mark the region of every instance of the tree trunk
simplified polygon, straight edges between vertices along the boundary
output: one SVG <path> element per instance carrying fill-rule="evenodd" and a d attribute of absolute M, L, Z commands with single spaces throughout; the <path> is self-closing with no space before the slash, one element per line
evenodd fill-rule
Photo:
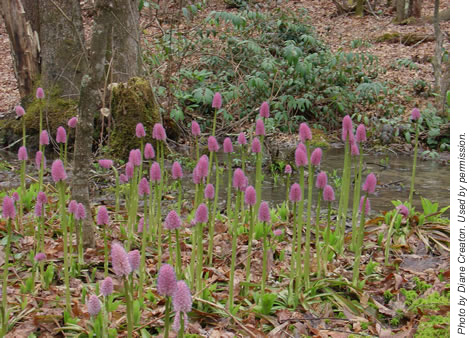
<path fill-rule="evenodd" d="M 413 17 L 420 18 L 422 9 L 423 0 L 410 0 L 409 3 L 409 10 L 408 17 Z"/>
<path fill-rule="evenodd" d="M 439 94 L 438 101 L 439 109 L 442 115 L 446 113 L 445 107 L 447 92 L 449 90 L 450 80 L 449 64 L 447 64 L 447 68 L 445 73 L 443 73 L 442 68 L 443 44 L 443 38 L 439 23 L 440 22 L 439 13 L 439 0 L 435 0 L 434 17 L 434 33 L 436 41 L 435 49 L 435 53 L 432 64 L 433 65 L 434 75 L 435 80 L 434 91 Z"/>
<path fill-rule="evenodd" d="M 357 0 L 356 9 L 356 15 L 361 16 L 363 16 L 364 12 L 364 0 Z"/>
<path fill-rule="evenodd" d="M 23 98 L 33 93 L 34 80 L 38 78 L 40 69 L 39 64 L 39 43 L 37 33 L 32 28 L 28 20 L 28 17 L 20 0 L 1 0 L 1 11 L 10 40 L 14 63 L 15 75 L 17 79 L 20 96 Z"/>
<path fill-rule="evenodd" d="M 396 17 L 395 21 L 398 23 L 400 23 L 405 20 L 406 16 L 405 5 L 405 0 L 397 0 L 396 5 Z"/>

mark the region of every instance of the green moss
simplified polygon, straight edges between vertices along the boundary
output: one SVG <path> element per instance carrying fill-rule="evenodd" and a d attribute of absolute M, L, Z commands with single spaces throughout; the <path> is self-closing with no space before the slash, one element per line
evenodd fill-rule
<path fill-rule="evenodd" d="M 449 316 L 426 316 L 427 321 L 421 321 L 419 325 L 416 333 L 414 337 L 417 338 L 441 338 L 450 337 L 449 324 L 450 326 L 450 320 Z"/>
<path fill-rule="evenodd" d="M 112 97 L 111 108 L 114 124 L 109 141 L 110 150 L 113 155 L 120 158 L 126 158 L 131 149 L 140 147 L 140 140 L 135 137 L 135 129 L 137 124 L 141 122 L 144 125 L 146 132 L 145 142 L 151 142 L 155 147 L 155 142 L 151 139 L 153 124 L 160 120 L 158 112 L 153 96 L 152 89 L 148 81 L 141 78 L 136 77 L 129 80 L 128 83 L 121 83 L 114 87 Z"/>
<path fill-rule="evenodd" d="M 324 149 L 328 149 L 329 147 L 329 143 L 325 134 L 322 130 L 318 129 L 314 129 L 313 131 L 312 129 L 312 141 L 313 147 L 319 147 Z"/>

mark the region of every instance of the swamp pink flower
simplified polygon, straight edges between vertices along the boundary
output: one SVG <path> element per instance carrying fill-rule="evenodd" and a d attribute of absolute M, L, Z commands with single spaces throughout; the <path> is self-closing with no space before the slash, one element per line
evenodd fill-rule
<path fill-rule="evenodd" d="M 349 139 L 352 139 L 353 131 L 352 132 L 353 127 L 352 125 L 352 121 L 349 115 L 347 115 L 343 118 L 342 127 L 342 140 L 345 141 L 349 132 Z"/>
<path fill-rule="evenodd" d="M 177 229 L 177 228 L 181 227 L 181 219 L 175 210 L 171 210 L 167 216 L 164 223 L 164 228 L 165 228 L 169 230 Z"/>
<path fill-rule="evenodd" d="M 67 137 L 66 130 L 61 126 L 59 126 L 56 133 L 56 142 L 59 143 L 65 143 L 67 139 Z"/>
<path fill-rule="evenodd" d="M 17 116 L 20 117 L 22 117 L 25 113 L 25 111 L 23 107 L 19 105 L 15 107 L 15 111 Z"/>
<path fill-rule="evenodd" d="M 168 264 L 163 264 L 159 270 L 157 280 L 157 290 L 160 295 L 169 297 L 173 297 L 177 290 L 177 281 L 175 272 L 172 266 Z"/>
<path fill-rule="evenodd" d="M 38 191 L 37 198 L 37 202 L 43 205 L 47 203 L 47 197 L 45 193 L 41 191 L 39 193 Z"/>
<path fill-rule="evenodd" d="M 36 91 L 36 98 L 39 99 L 43 99 L 45 95 L 44 92 L 44 90 L 40 87 L 38 87 Z"/>
<path fill-rule="evenodd" d="M 76 127 L 78 122 L 78 118 L 74 116 L 75 117 L 73 117 L 67 121 L 69 122 L 67 123 L 70 128 L 74 128 Z"/>
<path fill-rule="evenodd" d="M 112 266 L 114 271 L 116 275 L 121 276 L 128 276 L 131 272 L 131 267 L 128 259 L 128 255 L 122 245 L 117 242 L 114 242 L 111 247 L 111 256 Z"/>
<path fill-rule="evenodd" d="M 322 157 L 322 149 L 320 148 L 316 148 L 312 153 L 310 158 L 312 165 L 316 166 L 320 165 Z"/>
<path fill-rule="evenodd" d="M 16 211 L 15 209 L 14 202 L 9 196 L 5 196 L 3 200 L 3 202 L 2 209 L 3 207 L 2 217 L 6 219 L 11 218 L 9 219 L 14 219 L 16 215 Z"/>
<path fill-rule="evenodd" d="M 207 223 L 208 221 L 208 211 L 207 207 L 205 203 L 201 203 L 198 207 L 195 213 L 195 219 L 197 223 Z"/>
<path fill-rule="evenodd" d="M 77 209 L 74 215 L 74 218 L 77 220 L 81 220 L 85 219 L 86 213 L 84 205 L 82 203 L 78 203 L 77 205 Z"/>
<path fill-rule="evenodd" d="M 43 211 L 43 205 L 40 203 L 36 202 L 34 210 L 34 215 L 39 218 L 40 217 L 42 217 Z"/>
<path fill-rule="evenodd" d="M 256 192 L 253 186 L 248 186 L 245 190 L 245 202 L 247 205 L 254 206 L 256 203 Z"/>
<path fill-rule="evenodd" d="M 212 102 L 212 108 L 220 109 L 222 105 L 222 97 L 220 93 L 218 92 L 217 91 L 214 95 Z"/>
<path fill-rule="evenodd" d="M 190 290 L 184 280 L 181 280 L 177 282 L 175 291 L 172 297 L 173 304 L 173 308 L 175 312 L 190 312 L 192 308 L 192 299 L 191 295 Z"/>
<path fill-rule="evenodd" d="M 285 167 L 285 171 L 284 169 L 285 174 L 290 174 L 292 173 L 292 169 L 290 165 L 288 163 Z"/>
<path fill-rule="evenodd" d="M 140 138 L 145 137 L 146 134 L 145 131 L 144 127 L 142 123 L 138 123 L 136 126 L 135 133 L 137 138 Z"/>
<path fill-rule="evenodd" d="M 204 178 L 208 176 L 209 164 L 209 160 L 207 155 L 202 155 L 199 160 L 196 167 L 199 180 L 201 181 Z"/>
<path fill-rule="evenodd" d="M 166 140 L 166 133 L 164 128 L 161 123 L 156 123 L 153 128 L 152 138 L 157 140 L 162 141 Z"/>
<path fill-rule="evenodd" d="M 71 200 L 68 205 L 68 212 L 71 214 L 75 214 L 77 211 L 78 205 L 76 200 Z"/>
<path fill-rule="evenodd" d="M 301 123 L 299 129 L 299 135 L 301 142 L 306 143 L 304 142 L 309 141 L 312 139 L 312 135 L 311 131 L 309 127 L 306 123 Z"/>
<path fill-rule="evenodd" d="M 14 202 L 18 202 L 20 199 L 19 195 L 17 191 L 15 191 L 14 193 L 13 191 L 12 198 Z"/>
<path fill-rule="evenodd" d="M 188 317 L 187 313 L 184 312 L 176 312 L 174 318 L 174 320 L 172 326 L 172 330 L 177 333 L 180 332 L 181 325 L 180 314 L 181 313 L 183 314 L 184 323 L 183 324 L 184 328 L 183 326 L 184 331 L 187 328 L 188 324 Z"/>
<path fill-rule="evenodd" d="M 181 166 L 179 162 L 175 161 L 172 166 L 172 177 L 174 180 L 179 179 L 181 179 L 183 176 L 183 172 Z"/>
<path fill-rule="evenodd" d="M 155 152 L 153 147 L 150 143 L 146 143 L 144 150 L 144 158 L 147 159 L 151 159 L 155 157 Z"/>
<path fill-rule="evenodd" d="M 125 168 L 125 175 L 126 173 L 127 180 L 132 178 L 134 173 L 134 167 L 132 163 L 131 162 L 127 162 Z"/>
<path fill-rule="evenodd" d="M 256 138 L 258 137 L 254 138 L 252 142 L 251 149 L 253 153 L 260 153 L 261 151 L 261 144 L 258 138 Z"/>
<path fill-rule="evenodd" d="M 150 173 L 150 177 L 151 181 L 155 182 L 159 182 L 161 179 L 161 171 L 160 166 L 158 162 L 153 162 L 153 163 L 151 166 Z"/>
<path fill-rule="evenodd" d="M 302 166 L 306 166 L 308 163 L 308 162 L 306 150 L 306 147 L 304 151 L 303 147 L 298 146 L 295 152 L 295 162 L 297 166 L 298 167 Z M 300 142 L 299 146 L 301 144 Z"/>
<path fill-rule="evenodd" d="M 316 187 L 319 189 L 324 189 L 324 188 L 327 184 L 327 180 L 328 180 L 326 172 L 322 171 L 317 176 L 316 183 Z"/>
<path fill-rule="evenodd" d="M 362 187 L 362 190 L 367 192 L 368 193 L 374 193 L 376 186 L 377 181 L 376 177 L 374 173 L 370 173 L 366 178 L 365 182 Z"/>
<path fill-rule="evenodd" d="M 299 184 L 297 183 L 295 183 L 291 186 L 289 194 L 289 198 L 291 202 L 299 202 L 301 199 L 301 189 Z"/>
<path fill-rule="evenodd" d="M 421 116 L 420 110 L 418 108 L 414 108 L 411 113 L 411 117 L 410 117 L 412 121 L 414 121 L 418 120 Z"/>
<path fill-rule="evenodd" d="M 281 236 L 283 233 L 284 232 L 280 229 L 277 229 L 273 231 L 274 236 Z"/>
<path fill-rule="evenodd" d="M 113 293 L 113 282 L 112 278 L 108 276 L 102 281 L 100 286 L 100 290 L 103 296 L 105 296 L 105 297 Z"/>
<path fill-rule="evenodd" d="M 210 152 L 214 152 L 218 151 L 219 147 L 218 143 L 215 137 L 214 136 L 210 136 L 208 139 L 208 149 Z"/>
<path fill-rule="evenodd" d="M 351 145 L 351 155 L 353 156 L 357 156 L 361 153 L 359 153 L 359 149 L 356 142 L 352 142 Z"/>
<path fill-rule="evenodd" d="M 206 185 L 204 192 L 205 199 L 213 200 L 215 194 L 215 190 L 213 184 L 210 183 Z"/>
<path fill-rule="evenodd" d="M 132 165 L 136 167 L 141 165 L 141 151 L 138 149 L 134 149 L 130 151 L 129 156 L 129 161 Z"/>
<path fill-rule="evenodd" d="M 264 123 L 262 119 L 258 119 L 256 122 L 255 133 L 256 136 L 265 136 L 265 128 Z"/>
<path fill-rule="evenodd" d="M 269 111 L 270 111 L 268 102 L 266 101 L 264 101 L 261 105 L 260 110 L 259 108 L 259 113 L 260 117 L 264 118 L 268 118 L 269 116 Z"/>
<path fill-rule="evenodd" d="M 124 174 L 120 174 L 119 178 L 119 182 L 120 184 L 124 184 L 128 182 L 128 177 Z"/>
<path fill-rule="evenodd" d="M 365 214 L 368 214 L 370 211 L 370 203 L 369 199 L 364 196 L 362 196 L 360 200 L 359 209 L 359 210 L 361 213 L 364 205 L 364 200 L 366 201 L 365 204 Z"/>
<path fill-rule="evenodd" d="M 148 180 L 144 177 L 143 177 L 139 183 L 138 186 L 138 193 L 140 196 L 149 195 L 150 193 L 150 188 Z"/>
<path fill-rule="evenodd" d="M 48 145 L 49 143 L 49 136 L 47 131 L 45 130 L 43 130 L 40 135 L 40 145 Z"/>
<path fill-rule="evenodd" d="M 258 217 L 261 222 L 270 222 L 270 210 L 267 202 L 263 201 L 265 202 L 261 202 L 259 209 L 259 212 Z"/>
<path fill-rule="evenodd" d="M 245 181 L 246 181 L 244 172 L 243 172 L 241 168 L 237 168 L 234 172 L 233 177 L 233 187 L 240 190 L 245 186 Z"/>
<path fill-rule="evenodd" d="M 67 177 L 63 164 L 61 160 L 58 159 L 54 161 L 51 168 L 51 174 L 54 182 L 56 183 L 60 181 L 64 181 Z"/>
<path fill-rule="evenodd" d="M 198 123 L 196 121 L 192 121 L 191 126 L 191 131 L 192 135 L 196 137 L 200 135 L 201 133 L 200 127 Z"/>
<path fill-rule="evenodd" d="M 41 161 L 42 161 L 44 165 L 44 159 L 42 151 L 37 151 L 35 157 L 35 163 L 37 168 L 39 169 L 41 165 Z"/>
<path fill-rule="evenodd" d="M 367 138 L 366 137 L 366 129 L 364 124 L 360 124 L 357 128 L 356 133 L 356 141 L 359 143 L 366 142 Z"/>
<path fill-rule="evenodd" d="M 100 159 L 98 162 L 101 167 L 105 169 L 110 169 L 113 165 L 113 161 L 108 159 Z"/>
<path fill-rule="evenodd" d="M 46 255 L 43 253 L 37 253 L 34 257 L 34 259 L 36 262 L 40 262 L 46 259 Z"/>
<path fill-rule="evenodd" d="M 105 206 L 100 206 L 98 210 L 97 217 L 97 225 L 105 225 L 109 224 L 109 217 L 108 212 Z"/>
<path fill-rule="evenodd" d="M 324 189 L 323 190 L 323 197 L 324 201 L 326 201 L 330 202 L 335 200 L 335 194 L 333 188 L 329 185 L 325 185 Z"/>
<path fill-rule="evenodd" d="M 232 143 L 230 138 L 228 137 L 224 139 L 223 148 L 224 153 L 232 153 L 234 151 Z"/>
<path fill-rule="evenodd" d="M 194 184 L 200 184 L 202 180 L 202 177 L 199 175 L 198 170 L 198 166 L 196 166 L 193 171 L 192 174 L 192 180 Z"/>
<path fill-rule="evenodd" d="M 26 161 L 28 159 L 27 150 L 25 146 L 21 146 L 18 151 L 18 160 L 22 161 Z"/>
<path fill-rule="evenodd" d="M 91 295 L 88 300 L 87 303 L 87 308 L 90 315 L 90 316 L 94 317 L 98 315 L 100 313 L 101 309 L 101 303 L 99 299 L 96 295 Z"/>
<path fill-rule="evenodd" d="M 137 231 L 138 233 L 142 233 L 143 232 L 144 224 L 144 219 L 143 217 L 141 218 L 140 219 L 138 223 Z M 147 226 L 146 230 L 148 228 Z"/>
<path fill-rule="evenodd" d="M 131 269 L 132 272 L 138 270 L 140 265 L 140 254 L 139 250 L 133 250 L 128 253 L 128 258 Z"/>
<path fill-rule="evenodd" d="M 237 140 L 240 145 L 245 145 L 247 144 L 247 140 L 245 136 L 244 132 L 240 132 L 240 134 L 238 136 L 238 140 Z"/>
<path fill-rule="evenodd" d="M 396 208 L 403 217 L 408 218 L 409 214 L 409 210 L 408 209 L 405 205 L 402 204 L 396 207 Z"/>

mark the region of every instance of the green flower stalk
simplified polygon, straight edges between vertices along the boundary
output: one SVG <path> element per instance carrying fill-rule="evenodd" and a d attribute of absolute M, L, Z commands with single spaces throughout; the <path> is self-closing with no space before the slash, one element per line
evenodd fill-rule
<path fill-rule="evenodd" d="M 322 269 L 323 265 L 322 262 L 322 258 L 320 238 L 321 233 L 320 232 L 320 223 L 321 201 L 322 190 L 326 187 L 327 183 L 327 176 L 325 172 L 320 172 L 317 177 L 316 184 L 316 188 L 318 188 L 317 205 L 315 221 L 316 246 L 317 268 L 317 276 L 320 278 L 322 275 Z"/>
<path fill-rule="evenodd" d="M 396 221 L 398 213 L 399 215 L 400 213 L 403 217 L 408 218 L 409 212 L 408 208 L 404 205 L 402 204 L 397 207 L 390 224 L 388 230 L 385 247 L 385 265 L 389 265 L 389 257 L 390 253 L 391 239 L 393 232 L 394 224 L 398 222 Z"/>
<path fill-rule="evenodd" d="M 196 121 L 192 121 L 191 126 L 191 131 L 193 136 L 194 136 L 195 147 L 196 149 L 195 148 L 196 159 L 195 157 L 196 163 L 200 157 L 199 154 L 199 137 L 201 133 L 200 127 L 198 123 Z"/>
<path fill-rule="evenodd" d="M 220 93 L 218 92 L 217 91 L 214 95 L 212 102 L 212 108 L 214 108 L 215 109 L 213 121 L 212 130 L 212 136 L 215 136 L 216 128 L 216 119 L 218 111 L 221 109 L 222 105 L 222 97 Z"/>
<path fill-rule="evenodd" d="M 213 260 L 213 249 L 214 245 L 213 240 L 214 236 L 215 218 L 217 210 L 218 203 L 219 189 L 219 185 L 220 177 L 222 169 L 217 165 L 216 164 L 215 176 L 216 174 L 215 181 L 215 194 L 210 215 L 209 233 L 208 256 L 208 264 L 211 268 Z"/>
<path fill-rule="evenodd" d="M 232 161 L 231 154 L 234 150 L 233 151 L 233 146 L 230 138 L 225 138 L 223 146 L 224 153 L 228 154 L 227 155 L 227 167 L 228 173 L 227 190 L 227 194 L 226 209 L 228 212 L 231 208 L 231 191 L 232 169 Z"/>
<path fill-rule="evenodd" d="M 251 280 L 250 275 L 251 268 L 252 250 L 252 243 L 254 235 L 254 206 L 256 203 L 256 192 L 253 186 L 248 186 L 245 190 L 244 201 L 249 207 L 249 225 L 248 244 L 248 248 L 246 270 L 246 281 L 247 285 L 245 294 L 247 295 L 249 288 L 249 284 Z"/>
<path fill-rule="evenodd" d="M 261 221 L 263 225 L 263 262 L 262 271 L 261 290 L 262 294 L 265 294 L 267 277 L 268 243 L 268 239 L 270 226 L 268 224 L 270 221 L 270 210 L 267 202 L 261 202 L 258 215 L 259 221 Z"/>
<path fill-rule="evenodd" d="M 104 246 L 104 274 L 106 278 L 108 275 L 108 239 L 107 230 L 109 223 L 109 217 L 108 212 L 105 206 L 102 206 L 98 209 L 96 222 L 97 226 L 103 226 Z"/>
<path fill-rule="evenodd" d="M 203 278 L 202 274 L 203 258 L 203 228 L 204 224 L 207 224 L 208 220 L 208 209 L 205 203 L 200 204 L 195 213 L 196 231 L 196 235 L 197 233 L 196 239 L 198 243 L 197 255 L 198 255 L 197 263 L 196 276 L 196 291 L 203 291 Z"/>
<path fill-rule="evenodd" d="M 294 183 L 291 187 L 289 195 L 289 199 L 293 204 L 293 212 L 294 226 L 292 232 L 292 241 L 291 258 L 290 281 L 290 292 L 295 295 L 299 294 L 295 291 L 295 275 L 296 271 L 297 251 L 297 237 L 298 222 L 299 218 L 297 216 L 297 205 L 302 199 L 302 193 L 300 185 L 298 183 Z M 294 298 L 296 303 L 298 299 L 297 296 Z"/>
<path fill-rule="evenodd" d="M 326 184 L 323 190 L 323 198 L 325 202 L 328 202 L 328 206 L 327 223 L 324 234 L 324 262 L 323 267 L 325 275 L 327 274 L 327 265 L 329 252 L 330 248 L 330 244 L 331 224 L 331 203 L 335 200 L 335 196 L 333 188 L 329 185 Z"/>
<path fill-rule="evenodd" d="M 139 267 L 140 276 L 139 281 L 139 285 L 138 292 L 140 301 L 144 300 L 143 299 L 143 290 L 146 278 L 146 274 L 144 270 L 145 268 L 145 260 L 146 252 L 145 252 L 147 245 L 147 225 L 149 222 L 148 199 L 150 193 L 150 189 L 149 184 L 145 176 L 140 182 L 138 188 L 138 194 L 143 198 L 144 206 L 144 223 L 142 229 L 141 255 Z"/>
<path fill-rule="evenodd" d="M 352 233 L 351 250 L 354 250 L 354 246 L 356 242 L 357 231 L 356 226 L 357 226 L 358 210 L 357 206 L 359 205 L 360 195 L 360 190 L 362 177 L 363 165 L 363 150 L 362 143 L 366 142 L 366 130 L 364 125 L 360 124 L 357 128 L 356 133 L 356 139 L 357 145 L 350 151 L 352 155 L 355 148 L 357 146 L 359 151 L 359 155 L 355 173 L 355 178 L 353 199 L 352 218 Z"/>
<path fill-rule="evenodd" d="M 9 316 L 7 304 L 7 294 L 8 276 L 9 262 L 11 250 L 11 246 L 12 228 L 11 220 L 15 219 L 16 213 L 14 203 L 12 199 L 8 196 L 5 196 L 3 200 L 3 210 L 2 217 L 6 219 L 7 233 L 7 241 L 5 249 L 5 260 L 3 266 L 2 301 L 2 319 L 1 336 L 5 336 L 8 330 L 8 326 Z"/>
<path fill-rule="evenodd" d="M 288 163 L 285 168 L 286 180 L 285 185 L 286 183 L 286 195 L 285 200 L 288 201 L 289 199 L 289 198 L 290 180 L 292 172 L 292 169 L 290 165 Z"/>
<path fill-rule="evenodd" d="M 416 121 L 415 124 L 415 142 L 414 155 L 412 172 L 410 188 L 409 197 L 409 205 L 412 206 L 412 202 L 413 198 L 414 188 L 416 169 L 417 161 L 418 149 L 419 125 L 421 115 L 419 110 L 418 108 L 414 108 L 411 114 L 411 119 L 412 121 Z"/>
<path fill-rule="evenodd" d="M 304 195 L 304 168 L 308 163 L 306 148 L 304 144 L 300 143 L 297 147 L 295 154 L 295 160 L 296 164 L 299 169 L 299 176 L 300 198 L 300 203 L 298 204 L 297 219 L 297 241 L 296 264 L 296 296 L 300 290 L 301 286 L 302 270 L 302 263 L 301 259 L 302 253 L 302 229 L 303 225 Z"/>
<path fill-rule="evenodd" d="M 234 293 L 234 275 L 236 259 L 237 244 L 239 219 L 239 209 L 241 197 L 241 190 L 236 192 L 237 195 L 235 209 L 233 216 L 233 222 L 231 230 L 232 234 L 232 246 L 231 265 L 230 270 L 229 293 L 229 307 L 230 311 L 233 309 L 234 301 L 233 297 Z"/>

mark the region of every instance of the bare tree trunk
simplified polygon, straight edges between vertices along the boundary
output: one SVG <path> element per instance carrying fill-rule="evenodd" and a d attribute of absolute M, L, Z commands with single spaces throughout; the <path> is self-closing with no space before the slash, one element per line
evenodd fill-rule
<path fill-rule="evenodd" d="M 38 37 L 33 30 L 29 22 L 23 6 L 20 0 L 1 0 L 1 11 L 10 40 L 14 63 L 15 75 L 17 79 L 20 95 L 23 98 L 31 94 L 34 91 L 33 84 L 38 77 L 40 69 L 39 66 L 39 44 Z"/>
<path fill-rule="evenodd" d="M 405 20 L 406 16 L 405 5 L 405 0 L 397 0 L 396 3 L 396 17 L 395 21 L 399 23 Z"/>
<path fill-rule="evenodd" d="M 449 65 L 447 65 L 447 70 L 443 75 L 442 67 L 443 45 L 443 38 L 439 23 L 440 22 L 439 13 L 439 0 L 435 0 L 434 17 L 434 31 L 436 42 L 435 49 L 435 53 L 432 64 L 433 66 L 435 82 L 434 89 L 435 92 L 440 94 L 439 97 L 439 107 L 441 114 L 445 114 L 445 109 L 446 95 L 449 88 L 450 73 L 449 72 Z"/>
<path fill-rule="evenodd" d="M 408 17 L 413 17 L 420 18 L 422 9 L 423 0 L 409 0 L 409 8 Z"/>
<path fill-rule="evenodd" d="M 356 7 L 356 15 L 361 16 L 363 16 L 364 12 L 364 0 L 357 0 Z"/>

